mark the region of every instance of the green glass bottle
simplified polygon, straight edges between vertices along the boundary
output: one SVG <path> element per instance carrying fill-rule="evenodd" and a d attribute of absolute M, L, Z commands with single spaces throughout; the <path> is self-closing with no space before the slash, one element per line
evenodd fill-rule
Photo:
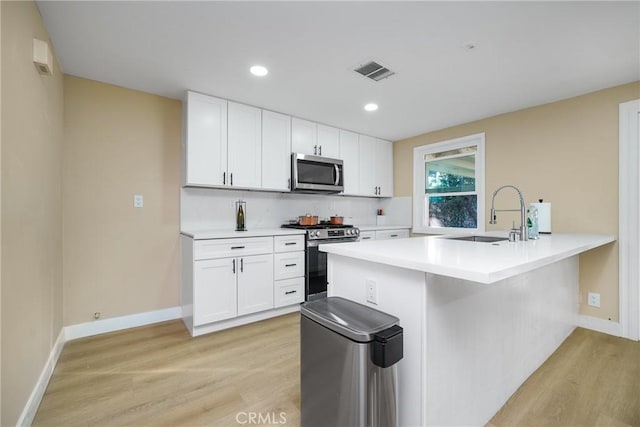
<path fill-rule="evenodd" d="M 241 231 L 245 230 L 245 218 L 244 211 L 241 203 L 239 206 L 237 214 L 237 228 L 236 226 L 237 231 Z"/>

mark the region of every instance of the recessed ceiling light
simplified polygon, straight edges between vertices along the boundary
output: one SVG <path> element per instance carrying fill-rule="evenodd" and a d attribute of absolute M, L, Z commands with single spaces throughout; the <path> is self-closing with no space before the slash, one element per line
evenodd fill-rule
<path fill-rule="evenodd" d="M 265 76 L 268 74 L 268 70 L 266 67 L 259 65 L 255 65 L 250 68 L 250 71 L 253 75 L 263 77 L 261 76 Z"/>
<path fill-rule="evenodd" d="M 374 103 L 369 103 L 364 106 L 364 108 L 365 110 L 370 112 L 375 111 L 378 109 L 378 105 Z"/>

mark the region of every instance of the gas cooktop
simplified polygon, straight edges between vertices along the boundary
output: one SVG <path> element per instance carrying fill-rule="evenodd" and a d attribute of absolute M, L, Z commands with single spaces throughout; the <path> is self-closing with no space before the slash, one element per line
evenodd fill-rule
<path fill-rule="evenodd" d="M 306 229 L 335 229 L 347 228 L 351 228 L 355 227 L 352 225 L 340 224 L 340 225 L 321 222 L 320 224 L 314 225 L 287 224 L 282 225 L 282 228 Z"/>

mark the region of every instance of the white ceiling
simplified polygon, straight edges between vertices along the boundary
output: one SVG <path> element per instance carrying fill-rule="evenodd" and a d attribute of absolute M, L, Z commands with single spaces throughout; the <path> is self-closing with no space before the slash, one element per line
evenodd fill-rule
<path fill-rule="evenodd" d="M 640 80 L 640 2 L 223 2 L 145 1 L 139 2 L 41 1 L 37 3 L 65 73 L 178 99 L 189 89 L 392 140 L 396 140 L 438 129 L 634 81 Z M 351 70 L 368 59 L 378 59 L 398 74 L 375 84 Z M 269 76 L 257 79 L 247 71 L 254 64 L 268 66 Z M 381 106 L 377 112 L 365 113 L 363 105 L 374 100 Z M 475 49 L 464 48 L 474 42 Z"/>

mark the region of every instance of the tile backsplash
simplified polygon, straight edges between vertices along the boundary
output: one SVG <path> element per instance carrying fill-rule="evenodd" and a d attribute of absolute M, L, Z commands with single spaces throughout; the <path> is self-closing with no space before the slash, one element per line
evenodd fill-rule
<path fill-rule="evenodd" d="M 245 215 L 247 228 L 273 228 L 307 213 L 318 215 L 321 220 L 336 214 L 345 217 L 345 223 L 357 225 L 372 225 L 376 223 L 376 213 L 378 209 L 384 209 L 388 224 L 409 226 L 411 222 L 411 197 L 401 197 L 386 199 L 325 195 L 262 192 L 233 190 L 223 190 L 203 188 L 181 188 L 181 229 L 187 230 L 202 229 L 230 229 L 235 227 L 235 201 L 241 199 L 247 202 Z"/>

